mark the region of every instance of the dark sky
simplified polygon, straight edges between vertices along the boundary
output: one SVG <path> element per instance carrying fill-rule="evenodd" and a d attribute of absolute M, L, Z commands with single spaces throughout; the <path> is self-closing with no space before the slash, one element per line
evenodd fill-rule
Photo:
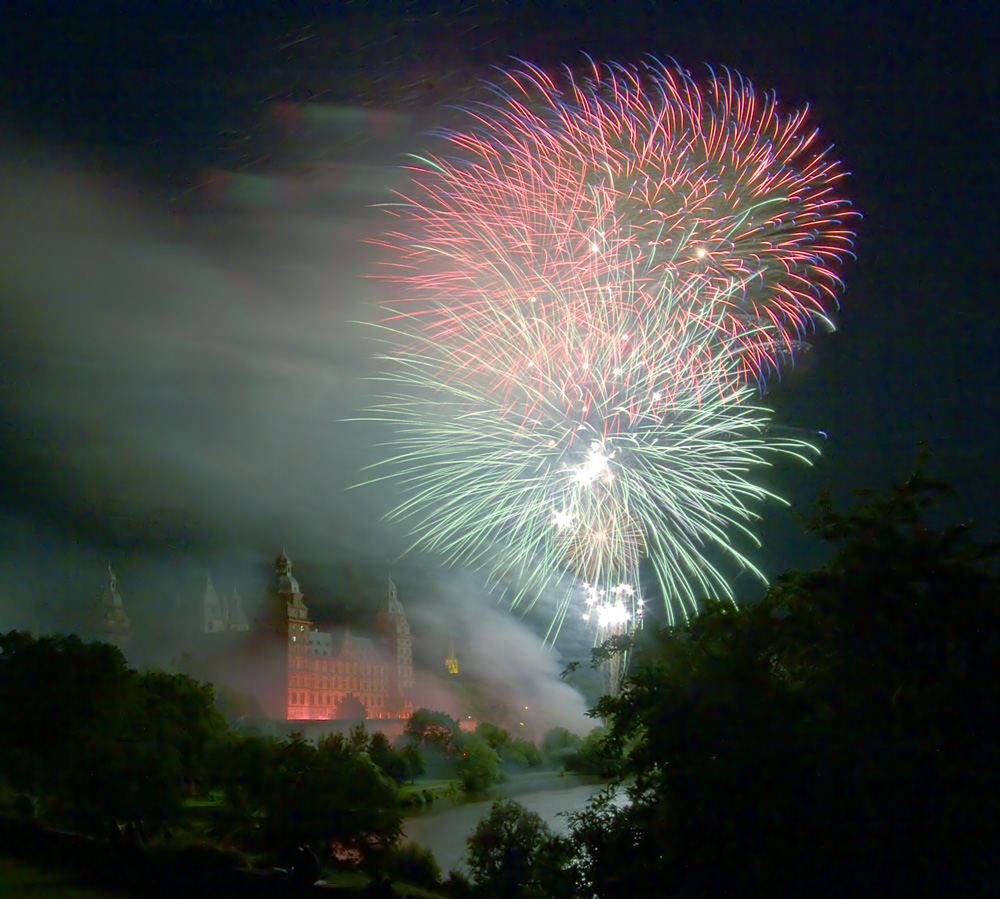
<path fill-rule="evenodd" d="M 371 260 L 356 241 L 373 233 L 372 198 L 346 194 L 318 213 L 286 210 L 248 216 L 225 204 L 191 207 L 190 191 L 212 167 L 281 173 L 281 157 L 261 138 L 260 125 L 275 98 L 370 106 L 396 114 L 396 137 L 370 129 L 342 153 L 349 162 L 390 165 L 476 76 L 511 54 L 545 64 L 578 60 L 580 52 L 628 61 L 650 52 L 701 73 L 704 63 L 735 68 L 791 106 L 806 104 L 852 175 L 844 188 L 863 215 L 834 336 L 821 338 L 807 361 L 768 396 L 785 426 L 825 430 L 824 456 L 813 471 L 785 468 L 772 476 L 794 507 L 766 510 L 760 561 L 772 573 L 822 557 L 795 522 L 821 488 L 845 499 L 853 488 L 885 488 L 908 469 L 922 440 L 933 450 L 933 470 L 960 489 L 959 510 L 993 526 L 999 509 L 995 465 L 1000 456 L 997 355 L 995 122 L 997 5 L 993 3 L 847 2 L 452 3 L 62 2 L 10 4 L 0 41 L 0 87 L 6 114 L 0 126 L 0 454 L 0 626 L 70 627 L 95 593 L 106 559 L 123 569 L 123 587 L 149 616 L 163 615 L 172 594 L 194 595 L 206 570 L 252 594 L 283 541 L 332 616 L 373 601 L 401 538 L 377 524 L 384 497 L 343 492 L 368 454 L 365 433 L 341 422 L 365 395 L 366 350 L 351 325 L 373 289 L 362 279 Z M 419 559 L 395 565 L 405 595 L 478 616 L 486 605 L 468 582 Z"/>

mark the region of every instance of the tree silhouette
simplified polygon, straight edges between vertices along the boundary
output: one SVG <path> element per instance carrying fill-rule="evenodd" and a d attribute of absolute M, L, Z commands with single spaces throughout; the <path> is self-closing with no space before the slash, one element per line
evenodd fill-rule
<path fill-rule="evenodd" d="M 632 804 L 599 803 L 573 821 L 579 863 L 568 893 L 598 897 L 765 895 L 987 895 L 996 884 L 997 860 L 989 834 L 996 832 L 997 684 L 995 668 L 1000 639 L 1000 586 L 996 574 L 997 544 L 978 540 L 969 526 L 937 524 L 947 488 L 919 473 L 883 497 L 863 493 L 855 508 L 841 515 L 824 498 L 811 528 L 834 548 L 830 563 L 814 571 L 790 573 L 778 580 L 760 602 L 740 608 L 713 601 L 686 626 L 648 634 L 620 696 L 604 698 L 593 712 L 610 722 L 608 744 L 622 758 L 622 779 Z"/>

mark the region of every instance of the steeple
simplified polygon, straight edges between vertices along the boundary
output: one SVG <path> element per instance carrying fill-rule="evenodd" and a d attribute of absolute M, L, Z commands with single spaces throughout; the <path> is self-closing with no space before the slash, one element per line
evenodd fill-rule
<path fill-rule="evenodd" d="M 377 615 L 396 615 L 406 617 L 403 608 L 398 598 L 398 591 L 393 579 L 389 577 L 386 591 L 381 600 L 377 611 Z"/>
<path fill-rule="evenodd" d="M 228 616 L 228 630 L 236 632 L 244 632 L 249 630 L 249 623 L 243 610 L 241 598 L 235 586 L 234 586 L 229 603 Z"/>
<path fill-rule="evenodd" d="M 227 621 L 226 612 L 213 584 L 210 576 L 208 576 L 203 597 L 204 633 L 217 633 L 227 631 Z"/>
<path fill-rule="evenodd" d="M 275 579 L 274 592 L 285 598 L 287 602 L 293 603 L 296 598 L 300 601 L 303 595 L 297 579 L 292 574 L 293 565 L 291 560 L 284 550 L 275 561 Z"/>
<path fill-rule="evenodd" d="M 403 702 L 414 683 L 412 651 L 412 634 L 394 582 L 390 577 L 376 614 L 376 629 L 382 640 L 389 663 L 389 687 Z"/>
<path fill-rule="evenodd" d="M 116 575 L 109 562 L 106 579 L 99 592 L 91 617 L 88 629 L 93 636 L 102 641 L 113 644 L 122 649 L 126 647 L 130 634 L 130 619 L 125 611 L 123 601 L 118 588 Z"/>
<path fill-rule="evenodd" d="M 449 642 L 448 653 L 445 662 L 447 673 L 450 675 L 457 675 L 459 672 L 458 662 L 455 648 L 453 635 L 450 635 Z"/>

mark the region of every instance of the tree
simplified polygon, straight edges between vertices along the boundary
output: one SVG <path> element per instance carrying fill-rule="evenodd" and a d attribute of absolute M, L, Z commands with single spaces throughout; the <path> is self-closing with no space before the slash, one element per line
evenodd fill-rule
<path fill-rule="evenodd" d="M 457 722 L 450 716 L 444 713 L 422 708 L 416 711 L 406 723 L 405 734 L 424 748 L 433 748 L 445 755 L 452 755 L 456 750 L 456 745 L 460 737 L 460 730 Z"/>
<path fill-rule="evenodd" d="M 367 717 L 367 710 L 362 701 L 352 694 L 344 694 L 337 702 L 335 706 L 335 718 L 343 720 L 365 720 Z"/>
<path fill-rule="evenodd" d="M 482 722 L 477 725 L 475 733 L 484 739 L 489 746 L 495 751 L 504 765 L 510 765 L 522 767 L 533 767 L 541 764 L 541 757 L 537 748 L 531 741 L 523 738 L 514 739 L 509 731 L 489 722 Z"/>
<path fill-rule="evenodd" d="M 580 773 L 597 775 L 604 778 L 613 777 L 619 771 L 619 759 L 615 747 L 608 747 L 606 727 L 598 727 L 591 731 L 579 744 L 575 752 L 564 756 L 563 763 L 567 770 Z"/>
<path fill-rule="evenodd" d="M 488 815 L 482 819 L 467 840 L 468 848 L 466 857 L 470 872 L 488 896 L 514 896 L 527 887 L 549 886 L 548 877 L 561 869 L 566 860 L 563 844 L 552 832 L 539 815 L 508 799 L 498 799 L 492 803 Z"/>
<path fill-rule="evenodd" d="M 760 602 L 740 608 L 714 601 L 686 625 L 651 634 L 619 696 L 603 698 L 592 714 L 610 722 L 606 745 L 622 759 L 621 779 L 631 803 L 621 808 L 605 799 L 572 820 L 576 863 L 563 893 L 590 897 L 842 895 L 950 895 L 958 892 L 991 893 L 998 869 L 989 835 L 997 825 L 995 759 L 1000 755 L 997 730 L 983 724 L 996 719 L 995 662 L 1000 646 L 1000 584 L 996 575 L 997 545 L 977 540 L 967 526 L 943 527 L 930 523 L 945 488 L 918 474 L 883 498 L 867 494 L 845 515 L 823 500 L 812 528 L 835 548 L 830 563 L 815 571 L 788 574 L 775 583 Z"/>
<path fill-rule="evenodd" d="M 131 723 L 133 731 L 153 746 L 163 749 L 170 747 L 176 753 L 181 777 L 189 784 L 201 783 L 205 777 L 208 748 L 228 731 L 226 720 L 216 706 L 213 686 L 201 683 L 183 674 L 174 674 L 152 671 L 138 675 L 136 679 L 136 706 Z"/>
<path fill-rule="evenodd" d="M 376 731 L 371 737 L 367 751 L 373 763 L 398 786 L 401 786 L 410 774 L 410 767 L 406 758 L 391 746 L 387 738 L 383 733 Z"/>
<path fill-rule="evenodd" d="M 481 792 L 499 780 L 500 758 L 495 750 L 491 748 L 485 739 L 477 734 L 461 735 L 455 760 L 456 773 L 461 780 L 466 791 L 472 793 Z"/>
<path fill-rule="evenodd" d="M 0 774 L 15 788 L 44 801 L 60 790 L 68 747 L 114 745 L 127 734 L 129 712 L 133 705 L 134 674 L 130 671 L 119 649 L 104 643 L 84 643 L 75 637 L 35 637 L 15 631 L 0 635 L 0 764 Z"/>
<path fill-rule="evenodd" d="M 577 754 L 582 741 L 579 736 L 562 727 L 556 727 L 545 734 L 542 741 L 541 754 L 545 763 L 554 767 L 565 767 L 567 760 Z"/>
<path fill-rule="evenodd" d="M 521 767 L 539 767 L 542 763 L 542 758 L 537 746 L 530 740 L 523 738 L 513 738 L 502 757 L 502 761 L 506 764 Z"/>
<path fill-rule="evenodd" d="M 261 808 L 263 843 L 279 856 L 285 856 L 298 846 L 308 846 L 320 859 L 329 858 L 332 850 L 353 851 L 363 856 L 369 851 L 394 845 L 399 839 L 401 820 L 395 788 L 366 755 L 356 752 L 340 733 L 324 738 L 315 747 L 297 735 L 270 748 L 272 773 L 268 778 Z"/>
<path fill-rule="evenodd" d="M 422 708 L 414 713 L 408 721 L 404 733 L 408 740 L 421 750 L 419 767 L 431 776 L 438 777 L 452 776 L 454 772 L 456 755 L 461 737 L 461 733 L 457 722 L 447 714 Z"/>
<path fill-rule="evenodd" d="M 404 737 L 404 742 L 401 747 L 397 741 L 396 749 L 405 766 L 405 777 L 412 783 L 420 776 L 425 773 L 425 760 L 419 745 Z"/>

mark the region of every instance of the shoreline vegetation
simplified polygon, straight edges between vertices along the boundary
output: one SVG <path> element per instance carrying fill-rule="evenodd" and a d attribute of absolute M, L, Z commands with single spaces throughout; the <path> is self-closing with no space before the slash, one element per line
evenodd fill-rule
<path fill-rule="evenodd" d="M 0 632 L 0 827 L 0 855 L 65 872 L 74 882 L 140 899 L 309 895 L 334 889 L 343 895 L 534 899 L 706 899 L 784 895 L 908 897 L 997 894 L 1000 864 L 995 848 L 998 740 L 996 661 L 1000 654 L 1000 545 L 963 521 L 942 527 L 939 506 L 950 490 L 919 470 L 885 496 L 863 492 L 846 515 L 822 499 L 810 527 L 830 548 L 829 560 L 817 569 L 785 572 L 758 601 L 741 606 L 709 599 L 699 613 L 677 627 L 650 627 L 595 650 L 595 661 L 628 648 L 631 661 L 619 693 L 602 697 L 589 714 L 605 724 L 583 739 L 557 727 L 538 746 L 486 721 L 468 734 L 447 714 L 420 708 L 397 743 L 362 727 L 309 742 L 300 734 L 278 738 L 240 731 L 219 712 L 212 687 L 179 675 L 131 670 L 117 647 L 75 639 Z M 496 797 L 469 837 L 461 870 L 444 874 L 431 851 L 403 839 L 403 818 L 446 803 Z M 574 784 L 578 771 L 610 783 L 556 833 L 516 796 Z"/>
<path fill-rule="evenodd" d="M 0 810 L 0 883 L 5 899 L 25 899 L 54 891 L 63 899 L 116 899 L 186 896 L 222 898 L 285 895 L 291 885 L 288 875 L 280 869 L 256 866 L 251 858 L 234 850 L 199 842 L 176 841 L 142 845 L 130 842 L 129 832 L 123 831 L 119 840 L 103 839 L 49 826 L 33 817 Z M 481 794 L 466 793 L 459 778 L 417 781 L 399 788 L 400 804 L 409 818 L 466 803 L 483 803 L 485 818 L 488 801 L 542 790 L 563 789 L 605 782 L 600 777 L 552 769 L 515 774 Z M 295 895 L 371 895 L 364 891 L 381 882 L 379 876 L 357 871 L 328 869 L 314 886 L 296 884 Z M 395 896 L 442 896 L 440 892 L 396 881 Z M 219 807 L 218 798 L 191 798 L 186 807 L 197 813 Z M 402 842 L 417 847 L 403 835 Z"/>

